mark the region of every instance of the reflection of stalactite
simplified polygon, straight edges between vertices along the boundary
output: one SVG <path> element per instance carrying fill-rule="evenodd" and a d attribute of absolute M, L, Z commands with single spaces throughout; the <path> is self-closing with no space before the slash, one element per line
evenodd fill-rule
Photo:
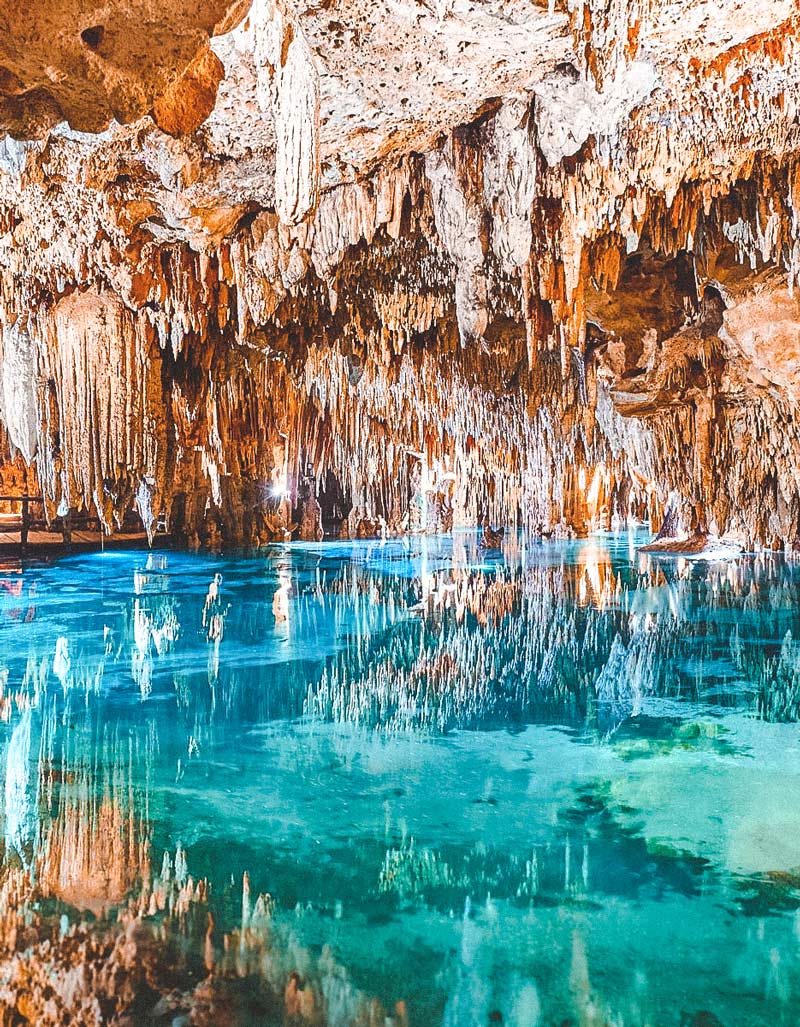
<path fill-rule="evenodd" d="M 143 699 L 150 695 L 152 688 L 153 661 L 154 655 L 162 656 L 171 650 L 180 632 L 180 627 L 174 603 L 168 600 L 161 599 L 154 601 L 145 596 L 137 595 L 134 600 L 133 609 L 133 644 L 131 648 L 131 676 L 136 683 Z"/>
<path fill-rule="evenodd" d="M 228 612 L 228 608 L 221 599 L 220 592 L 222 581 L 222 575 L 217 572 L 209 585 L 202 613 L 202 627 L 209 645 L 208 654 L 208 677 L 209 683 L 212 687 L 212 700 L 215 696 L 214 686 L 219 676 L 220 647 L 224 637 L 225 621 Z"/>
<path fill-rule="evenodd" d="M 33 801 L 30 791 L 32 710 L 28 708 L 24 712 L 12 731 L 6 755 L 4 800 L 5 842 L 7 857 L 16 856 L 25 868 L 30 866 L 34 828 Z"/>
<path fill-rule="evenodd" d="M 132 737 L 124 741 L 107 731 L 102 737 L 77 738 L 73 741 L 57 732 L 56 710 L 54 705 L 44 718 L 39 761 L 39 799 L 49 813 L 41 828 L 36 863 L 36 878 L 43 891 L 81 908 L 107 907 L 120 903 L 136 885 L 149 879 L 149 849 L 146 822 L 139 808 L 147 809 L 147 797 L 138 795 L 133 766 L 144 758 L 145 766 L 152 758 L 145 745 Z M 56 738 L 61 739 L 60 759 L 56 747 Z"/>
<path fill-rule="evenodd" d="M 794 717 L 793 686 L 787 672 L 762 645 L 748 645 L 765 633 L 800 635 L 789 601 L 794 565 L 765 556 L 706 567 L 707 579 L 693 574 L 689 561 L 661 564 L 641 554 L 638 568 L 614 564 L 599 542 L 579 546 L 574 561 L 530 564 L 530 551 L 512 533 L 506 541 L 503 562 L 480 570 L 466 569 L 475 553 L 475 537 L 458 536 L 452 567 L 419 554 L 415 575 L 391 577 L 357 562 L 317 569 L 313 585 L 303 584 L 289 552 L 277 564 L 277 602 L 271 585 L 259 602 L 228 603 L 223 583 L 212 581 L 208 597 L 166 591 L 173 576 L 163 572 L 146 583 L 139 573 L 131 602 L 104 616 L 95 638 L 64 646 L 62 666 L 52 663 L 60 635 L 46 616 L 16 626 L 20 647 L 28 647 L 27 661 L 3 666 L 7 652 L 0 653 L 3 710 L 15 731 L 24 710 L 58 701 L 73 705 L 100 696 L 105 678 L 123 672 L 142 627 L 149 682 L 161 676 L 174 696 L 193 756 L 217 723 L 252 717 L 312 715 L 393 730 L 423 726 L 431 730 L 542 717 L 587 722 L 605 732 L 630 714 L 650 694 L 699 697 L 715 665 L 714 646 L 732 647 L 734 674 L 722 690 L 737 694 L 763 679 L 764 715 Z M 301 658 L 279 663 L 257 661 L 249 665 L 237 659 L 237 642 L 273 644 L 276 638 L 330 640 Z M 717 611 L 738 611 L 738 626 L 732 635 L 721 618 L 695 623 L 690 614 L 699 600 Z M 677 654 L 689 643 L 696 658 L 691 674 Z M 142 688 L 141 665 L 134 663 L 134 683 Z M 779 715 L 779 693 L 785 695 L 785 711 Z"/>
<path fill-rule="evenodd" d="M 648 573 L 656 585 L 645 591 L 641 579 L 634 588 L 609 571 L 601 585 L 600 569 L 608 566 L 584 547 L 587 558 L 578 564 L 577 573 L 567 566 L 526 568 L 518 577 L 459 571 L 430 582 L 418 607 L 421 618 L 402 620 L 386 634 L 350 642 L 345 651 L 329 660 L 319 679 L 308 686 L 305 711 L 323 718 L 398 731 L 423 728 L 440 731 L 454 727 L 540 718 L 548 708 L 552 716 L 602 721 L 605 731 L 638 711 L 645 695 L 682 694 L 696 698 L 703 690 L 702 666 L 711 665 L 716 633 L 695 630 L 684 599 L 701 589 L 704 601 L 721 608 L 742 606 L 764 570 L 757 565 L 732 565 L 711 574 L 707 583 L 683 575 L 667 581 L 656 565 Z M 698 647 L 697 670 L 691 675 L 676 674 L 673 659 L 685 646 L 688 633 Z M 759 666 L 769 667 L 770 659 L 761 647 L 753 649 L 747 677 L 754 681 Z M 776 590 L 776 605 L 762 613 L 765 618 L 781 607 Z M 752 613 L 756 633 L 761 614 Z"/>
<path fill-rule="evenodd" d="M 755 682 L 758 714 L 765 719 L 771 721 L 796 723 L 800 717 L 800 649 L 789 629 L 784 637 L 779 654 L 760 661 L 756 660 L 742 644 L 738 633 L 731 639 L 731 652 L 736 666 Z"/>
<path fill-rule="evenodd" d="M 179 847 L 173 858 L 165 852 L 161 871 L 121 904 L 114 917 L 86 918 L 81 911 L 65 907 L 50 913 L 41 901 L 49 893 L 24 870 L 0 870 L 0 998 L 2 1023 L 28 1023 L 43 1027 L 77 1019 L 89 1027 L 99 1027 L 110 1018 L 136 1014 L 142 1007 L 194 1022 L 219 1023 L 221 1015 L 235 1027 L 252 1023 L 252 1008 L 261 1008 L 271 1021 L 315 1024 L 329 1022 L 365 1027 L 378 1021 L 388 1027 L 408 1027 L 403 1003 L 388 1011 L 351 981 L 349 973 L 326 948 L 320 955 L 299 946 L 288 930 L 274 919 L 270 897 L 259 896 L 251 903 L 245 874 L 241 924 L 229 932 L 217 934 L 208 903 L 208 883 L 193 881 Z"/>
<path fill-rule="evenodd" d="M 297 714 L 306 683 L 309 713 L 371 728 L 395 730 L 505 725 L 552 719 L 590 729 L 623 758 L 636 755 L 638 702 L 650 695 L 708 699 L 739 702 L 754 683 L 762 694 L 757 712 L 773 718 L 796 718 L 796 567 L 769 556 L 707 566 L 698 575 L 687 561 L 618 560 L 596 539 L 565 556 L 562 547 L 508 547 L 504 564 L 474 567 L 475 537 L 460 536 L 452 561 L 426 540 L 418 548 L 357 546 L 362 563 L 305 562 L 288 550 L 269 574 L 259 602 L 225 602 L 236 593 L 235 564 L 206 591 L 170 572 L 171 556 L 136 580 L 133 592 L 192 627 L 176 637 L 173 651 L 153 649 L 153 663 L 174 669 L 181 717 L 199 739 L 225 717 L 237 725 Z M 324 1021 L 330 1008 L 344 1009 L 351 1023 L 405 1023 L 402 1006 L 381 1010 L 330 952 L 301 948 L 297 923 L 272 898 L 251 893 L 249 882 L 217 902 L 206 882 L 193 881 L 183 848 L 152 862 L 146 769 L 172 745 L 174 724 L 158 738 L 151 704 L 130 703 L 138 728 L 118 734 L 99 712 L 113 708 L 93 685 L 98 667 L 127 661 L 124 615 L 116 624 L 120 644 L 110 647 L 104 630 L 72 646 L 65 688 L 49 666 L 64 625 L 45 616 L 14 627 L 29 656 L 3 669 L 13 734 L 9 761 L 12 803 L 22 794 L 15 821 L 6 813 L 11 869 L 0 870 L 0 1004 L 29 995 L 31 1015 L 49 1023 L 37 1001 L 66 1004 L 88 997 L 68 987 L 76 965 L 87 966 L 99 1001 L 113 1005 L 141 989 L 151 1003 L 160 995 L 173 1018 L 193 1010 L 215 1022 L 245 988 L 273 1015 Z M 587 903 L 633 877 L 648 896 L 663 887 L 692 895 L 706 872 L 705 862 L 647 847 L 646 840 L 616 820 L 609 795 L 587 790 L 555 826 L 555 837 L 519 846 L 422 844 L 389 836 L 372 865 L 374 886 L 387 903 L 398 901 L 449 916 L 471 899 L 463 930 L 465 945 L 443 972 L 449 1023 L 460 1026 L 465 1008 L 512 1015 L 522 993 L 530 1009 L 549 998 L 529 981 L 491 972 L 497 916 L 540 915 L 555 904 L 584 918 Z M 331 646 L 351 636 L 321 674 L 319 652 L 299 666 L 249 667 L 225 658 L 227 643 L 274 637 L 270 611 L 276 569 L 292 584 L 292 626 L 305 639 L 326 619 L 337 622 Z M 593 1008 L 611 1022 L 618 1013 L 603 997 L 592 968 L 592 941 L 584 939 L 575 956 L 571 1015 Z M 666 719 L 647 747 L 702 746 L 725 752 L 713 728 Z M 220 647 L 214 706 L 205 678 L 206 632 L 224 609 L 225 645 Z M 492 1005 L 472 1007 L 472 984 L 493 980 Z M 110 901 L 121 909 L 91 926 L 75 907 L 97 911 Z M 756 644 L 791 631 L 779 655 Z M 39 746 L 39 774 L 27 779 L 23 767 Z M 361 732 L 332 732 L 357 749 L 364 744 Z M 492 816 L 491 796 L 483 796 L 474 811 Z M 194 668 L 183 656 L 183 643 L 201 656 Z M 107 997 L 102 981 L 125 982 Z M 241 923 L 231 925 L 230 910 L 241 906 Z M 170 980 L 159 974 L 170 953 Z M 720 655 L 728 652 L 731 664 L 720 669 Z"/>
<path fill-rule="evenodd" d="M 214 1022 L 224 1009 L 234 1023 L 248 1024 L 254 999 L 276 1020 L 307 1015 L 309 1023 L 327 1022 L 328 1011 L 349 1024 L 368 1026 L 379 1013 L 382 1024 L 406 1027 L 402 1009 L 385 1011 L 353 984 L 346 969 L 327 950 L 321 956 L 299 947 L 291 925 L 275 920 L 270 896 L 251 896 L 245 874 L 240 925 L 217 928 L 209 904 L 209 883 L 192 879 L 183 848 L 164 853 L 154 873 L 150 837 L 148 768 L 153 764 L 158 743 L 151 731 L 138 736 L 98 725 L 91 711 L 97 699 L 87 694 L 88 710 L 74 732 L 62 731 L 63 703 L 69 709 L 74 693 L 59 690 L 38 709 L 28 707 L 18 725 L 20 743 L 9 747 L 8 758 L 21 773 L 31 764 L 31 727 L 39 722 L 38 776 L 13 776 L 12 808 L 6 808 L 6 827 L 14 844 L 0 870 L 0 1005 L 24 1023 L 55 1024 L 71 1018 L 99 1027 L 113 1012 L 119 1016 L 145 1002 Z M 240 992 L 249 996 L 239 1021 L 231 1010 Z M 81 978 L 75 979 L 74 966 L 82 966 Z"/>
<path fill-rule="evenodd" d="M 379 877 L 379 888 L 382 894 L 394 894 L 405 900 L 417 900 L 442 909 L 452 908 L 454 897 L 466 894 L 491 894 L 494 899 L 527 902 L 532 905 L 551 900 L 555 894 L 568 898 L 587 893 L 589 889 L 590 841 L 581 836 L 579 867 L 572 867 L 571 839 L 568 833 L 559 845 L 535 846 L 525 855 L 495 851 L 480 844 L 465 852 L 459 849 L 446 852 L 418 846 L 413 838 L 386 850 Z"/>

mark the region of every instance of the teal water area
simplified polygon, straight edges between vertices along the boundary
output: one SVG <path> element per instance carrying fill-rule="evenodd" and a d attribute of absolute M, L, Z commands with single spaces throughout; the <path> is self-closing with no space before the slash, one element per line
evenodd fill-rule
<path fill-rule="evenodd" d="M 49 885 L 67 915 L 118 901 L 164 858 L 207 883 L 216 932 L 234 929 L 251 916 L 250 897 L 267 892 L 285 966 L 315 979 L 328 1024 L 349 1024 L 365 995 L 411 1026 L 772 1027 L 800 1022 L 800 566 L 767 555 L 717 563 L 645 557 L 633 533 L 551 545 L 509 539 L 503 555 L 483 555 L 472 532 L 454 537 L 273 547 L 257 557 L 133 553 L 83 554 L 48 565 L 0 568 L 0 655 L 3 860 L 33 869 L 57 836 L 61 862 Z M 59 820 L 82 803 L 106 834 L 121 831 L 114 872 L 85 875 L 93 861 Z"/>

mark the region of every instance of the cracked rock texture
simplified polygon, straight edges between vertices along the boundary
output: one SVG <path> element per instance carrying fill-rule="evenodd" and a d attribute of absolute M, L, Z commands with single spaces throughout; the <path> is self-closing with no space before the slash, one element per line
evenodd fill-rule
<path fill-rule="evenodd" d="M 331 0 L 327 3 L 115 0 L 0 6 L 0 481 L 4 490 L 42 492 L 49 519 L 82 510 L 112 532 L 137 513 L 151 534 L 163 526 L 188 542 L 257 543 L 290 536 L 359 535 L 493 521 L 551 534 L 579 533 L 633 515 L 659 525 L 667 507 L 685 534 L 728 533 L 746 544 L 793 548 L 800 536 L 800 302 L 795 288 L 800 262 L 799 14 L 787 0 L 570 0 L 545 6 L 524 0 Z"/>

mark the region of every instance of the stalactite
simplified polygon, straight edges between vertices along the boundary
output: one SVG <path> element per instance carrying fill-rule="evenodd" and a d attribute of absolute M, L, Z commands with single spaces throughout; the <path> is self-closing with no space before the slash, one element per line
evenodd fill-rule
<path fill-rule="evenodd" d="M 94 512 L 110 532 L 136 507 L 151 535 L 163 524 L 193 543 L 212 533 L 233 544 L 258 544 L 304 523 L 300 489 L 309 474 L 317 494 L 332 474 L 349 509 L 347 531 L 399 531 L 422 525 L 430 494 L 431 526 L 490 520 L 565 535 L 631 515 L 660 519 L 669 495 L 678 495 L 682 522 L 753 544 L 792 546 L 800 531 L 794 431 L 797 384 L 789 352 L 800 316 L 794 291 L 799 251 L 796 14 L 778 28 L 688 59 L 690 90 L 672 66 L 656 65 L 655 25 L 663 14 L 657 3 L 592 3 L 569 6 L 579 53 L 548 68 L 529 86 L 484 103 L 471 122 L 431 136 L 422 150 L 387 151 L 353 175 L 324 166 L 323 63 L 304 15 L 284 4 L 260 3 L 235 35 L 215 45 L 228 76 L 238 54 L 247 56 L 261 117 L 274 113 L 275 195 L 257 204 L 206 163 L 202 144 L 142 134 L 5 144 L 0 181 L 3 460 L 33 461 L 50 518 L 70 508 Z M 317 510 L 312 510 L 302 534 L 318 535 Z M 220 105 L 233 82 L 219 83 Z"/>
<path fill-rule="evenodd" d="M 275 193 L 277 211 L 284 223 L 290 225 L 300 223 L 315 208 L 319 197 L 319 124 L 320 114 L 319 75 L 302 29 L 289 4 L 269 1 L 255 3 L 249 18 L 255 38 L 254 55 L 258 69 L 258 101 L 265 107 L 270 102 L 274 118 L 276 137 Z"/>

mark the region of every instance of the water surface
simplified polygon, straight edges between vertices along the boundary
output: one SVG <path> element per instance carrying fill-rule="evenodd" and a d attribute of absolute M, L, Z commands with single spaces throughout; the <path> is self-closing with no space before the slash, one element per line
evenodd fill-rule
<path fill-rule="evenodd" d="M 763 555 L 720 564 L 644 557 L 630 534 L 564 544 L 508 543 L 504 556 L 481 555 L 473 533 L 452 538 L 273 547 L 258 558 L 110 552 L 0 572 L 0 747 L 5 773 L 2 826 L 4 866 L 30 874 L 63 926 L 86 915 L 100 918 L 163 875 L 207 881 L 206 967 L 237 937 L 240 953 L 259 936 L 260 958 L 238 971 L 246 995 L 255 976 L 267 975 L 280 996 L 290 978 L 306 994 L 306 1005 L 285 992 L 287 1008 L 266 1014 L 256 1001 L 238 1012 L 242 1022 L 382 1022 L 420 1027 L 611 1025 L 795 1025 L 800 1013 L 800 568 Z"/>

